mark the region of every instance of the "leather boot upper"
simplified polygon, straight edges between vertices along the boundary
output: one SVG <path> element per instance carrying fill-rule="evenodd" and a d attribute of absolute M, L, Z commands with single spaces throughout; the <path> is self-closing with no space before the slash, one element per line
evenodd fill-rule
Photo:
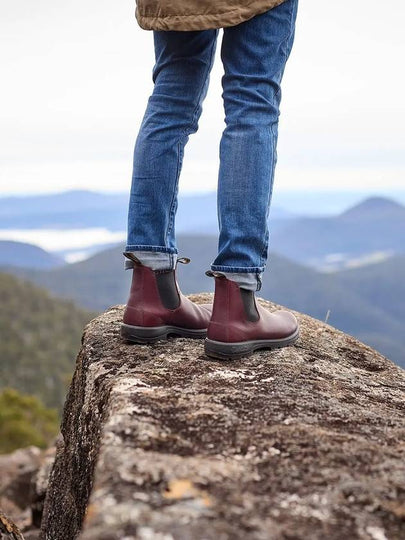
<path fill-rule="evenodd" d="M 155 271 L 141 264 L 136 264 L 133 269 L 132 280 L 129 299 L 124 312 L 123 321 L 127 325 L 152 327 L 170 325 L 193 329 L 202 329 L 207 328 L 211 314 L 212 305 L 206 304 L 199 305 L 194 303 L 180 292 L 175 275 L 175 270 Z"/>
<path fill-rule="evenodd" d="M 208 339 L 225 342 L 237 342 L 261 339 L 283 339 L 295 333 L 298 327 L 298 323 L 294 315 L 288 311 L 280 310 L 272 313 L 255 302 L 254 291 L 242 290 L 236 282 L 219 275 L 215 277 L 215 295 L 212 315 L 207 334 Z M 252 294 L 251 301 L 244 299 L 244 292 L 246 295 Z"/>

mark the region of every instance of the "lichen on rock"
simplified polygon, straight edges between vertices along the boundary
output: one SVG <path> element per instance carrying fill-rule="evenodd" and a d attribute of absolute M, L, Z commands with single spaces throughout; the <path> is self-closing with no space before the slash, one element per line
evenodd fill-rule
<path fill-rule="evenodd" d="M 405 372 L 367 346 L 321 322 L 298 313 L 302 333 L 296 345 L 282 349 L 257 351 L 251 357 L 232 362 L 216 361 L 205 356 L 202 340 L 176 338 L 150 345 L 125 344 L 118 335 L 124 306 L 114 306 L 86 326 L 73 380 L 64 409 L 62 436 L 50 481 L 42 526 L 43 540 L 89 540 L 138 539 L 143 540 L 312 539 L 397 539 L 405 537 Z M 193 295 L 192 300 L 205 303 L 211 295 Z M 280 306 L 259 299 L 262 305 L 272 310 Z"/>

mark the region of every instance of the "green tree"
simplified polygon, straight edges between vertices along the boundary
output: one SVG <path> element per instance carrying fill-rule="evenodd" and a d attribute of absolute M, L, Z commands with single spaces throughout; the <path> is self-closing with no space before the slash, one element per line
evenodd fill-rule
<path fill-rule="evenodd" d="M 72 302 L 53 297 L 46 291 L 8 274 L 0 272 L 0 390 L 11 386 L 20 392 L 38 397 L 48 407 L 56 407 L 61 412 L 70 379 L 74 370 L 76 356 L 80 349 L 80 342 L 85 324 L 95 315 L 80 309 Z"/>
<path fill-rule="evenodd" d="M 38 398 L 26 394 L 22 394 L 11 388 L 5 388 L 0 394 L 0 453 L 8 453 L 25 446 L 33 445 L 44 448 L 49 444 L 58 432 L 59 424 L 57 410 L 46 408 Z"/>

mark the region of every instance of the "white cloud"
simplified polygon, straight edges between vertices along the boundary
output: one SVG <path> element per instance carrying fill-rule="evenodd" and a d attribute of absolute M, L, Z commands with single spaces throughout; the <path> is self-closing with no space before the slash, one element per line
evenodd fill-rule
<path fill-rule="evenodd" d="M 0 229 L 0 240 L 7 240 L 34 244 L 48 251 L 56 251 L 65 250 L 91 247 L 97 244 L 103 244 L 119 242 L 125 240 L 126 235 L 125 231 L 117 232 L 112 232 L 104 228 L 86 228 L 84 229 L 66 229 L 62 230 L 48 229 Z"/>

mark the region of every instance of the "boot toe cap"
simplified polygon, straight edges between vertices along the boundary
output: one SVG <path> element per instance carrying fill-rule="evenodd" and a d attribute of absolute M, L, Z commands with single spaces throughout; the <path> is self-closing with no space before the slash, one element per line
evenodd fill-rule
<path fill-rule="evenodd" d="M 299 326 L 298 322 L 294 314 L 288 311 L 281 310 L 276 313 L 280 322 L 280 326 L 283 334 L 287 336 L 293 335 L 298 330 Z"/>

